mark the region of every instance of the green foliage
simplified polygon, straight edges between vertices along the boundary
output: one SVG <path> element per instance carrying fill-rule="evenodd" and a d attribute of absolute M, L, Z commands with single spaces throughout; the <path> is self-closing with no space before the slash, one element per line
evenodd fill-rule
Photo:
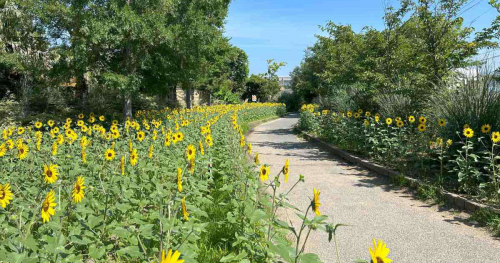
<path fill-rule="evenodd" d="M 436 90 L 443 87 L 435 86 L 449 76 L 453 69 L 464 67 L 472 64 L 471 58 L 476 55 L 478 50 L 489 45 L 486 41 L 469 41 L 473 29 L 464 25 L 458 11 L 466 1 L 441 1 L 427 0 L 423 1 L 401 0 L 398 9 L 388 6 L 384 15 L 385 29 L 381 31 L 366 26 L 358 33 L 353 31 L 350 25 L 341 25 L 329 22 L 321 28 L 325 35 L 317 35 L 317 42 L 308 49 L 301 65 L 292 71 L 292 88 L 309 103 L 316 96 L 324 98 L 349 95 L 347 100 L 361 106 L 365 109 L 374 111 L 385 106 L 381 100 L 386 96 L 395 95 L 409 101 L 406 113 L 422 109 Z M 345 109 L 332 107 L 333 111 Z"/>
<path fill-rule="evenodd" d="M 265 73 L 256 75 L 252 74 L 246 83 L 246 87 L 245 91 L 242 96 L 243 99 L 251 100 L 252 95 L 256 95 L 258 100 L 264 102 L 274 99 L 273 98 L 280 90 L 279 79 L 276 73 L 280 68 L 287 64 L 283 62 L 278 63 L 271 59 L 267 60 L 268 66 L 268 71 Z"/>
<path fill-rule="evenodd" d="M 479 198 L 497 204 L 500 200 L 500 161 L 498 143 L 493 140 L 492 131 L 474 130 L 474 135 L 467 139 L 461 126 L 455 134 L 448 133 L 447 125 L 454 126 L 445 119 L 445 123 L 439 124 L 440 116 L 436 115 L 427 118 L 420 114 L 397 116 L 380 115 L 361 111 L 332 112 L 328 110 L 322 110 L 316 105 L 303 105 L 299 122 L 299 128 L 322 138 L 340 148 L 369 158 L 376 162 L 399 171 L 404 174 L 419 179 L 423 183 L 417 187 L 417 195 L 424 199 L 442 200 L 440 188 Z M 403 178 L 393 178 L 397 184 L 408 185 Z"/>

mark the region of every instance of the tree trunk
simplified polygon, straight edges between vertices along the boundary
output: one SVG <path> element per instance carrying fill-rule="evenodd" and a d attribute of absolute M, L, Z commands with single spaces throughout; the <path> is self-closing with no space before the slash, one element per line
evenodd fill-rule
<path fill-rule="evenodd" d="M 132 95 L 130 92 L 126 92 L 124 96 L 123 113 L 123 114 L 126 120 L 127 117 L 132 118 Z"/>
<path fill-rule="evenodd" d="M 26 118 L 28 116 L 29 110 L 29 105 L 31 93 L 31 88 L 29 85 L 28 80 L 29 76 L 26 74 L 29 74 L 25 72 L 22 77 L 22 110 L 21 115 L 22 113 L 22 118 Z"/>

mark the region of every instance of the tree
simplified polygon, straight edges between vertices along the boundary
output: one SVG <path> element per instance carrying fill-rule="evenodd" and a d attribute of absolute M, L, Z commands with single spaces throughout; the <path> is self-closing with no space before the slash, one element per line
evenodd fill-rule
<path fill-rule="evenodd" d="M 16 0 L 14 1 L 2 1 L 0 5 L 0 67 L 3 71 L 2 78 L 8 81 L 14 79 L 16 83 L 8 85 L 10 89 L 14 89 L 14 93 L 18 95 L 22 101 L 22 113 L 23 117 L 27 116 L 30 106 L 30 102 L 33 92 L 40 92 L 39 88 L 43 88 L 45 80 L 44 76 L 47 70 L 50 59 L 49 44 L 44 35 L 44 30 L 43 26 L 37 18 L 37 11 L 36 13 L 37 2 L 33 0 Z"/>
<path fill-rule="evenodd" d="M 284 62 L 276 62 L 271 59 L 267 60 L 268 65 L 268 69 L 266 73 L 262 73 L 257 75 L 252 74 L 246 84 L 246 89 L 242 96 L 242 98 L 250 100 L 252 95 L 256 95 L 260 101 L 264 102 L 270 100 L 274 96 L 280 91 L 279 78 L 276 74 L 279 69 L 287 64 Z"/>

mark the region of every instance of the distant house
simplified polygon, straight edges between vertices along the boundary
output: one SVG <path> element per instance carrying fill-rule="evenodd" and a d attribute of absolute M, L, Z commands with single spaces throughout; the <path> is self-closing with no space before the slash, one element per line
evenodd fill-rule
<path fill-rule="evenodd" d="M 283 77 L 279 77 L 279 83 L 280 87 L 281 87 L 285 88 L 290 87 L 291 83 L 291 77 L 287 76 L 281 76 Z"/>

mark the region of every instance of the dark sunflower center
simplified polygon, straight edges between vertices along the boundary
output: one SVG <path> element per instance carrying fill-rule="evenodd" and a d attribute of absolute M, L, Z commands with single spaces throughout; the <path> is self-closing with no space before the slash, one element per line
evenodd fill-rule
<path fill-rule="evenodd" d="M 108 153 L 108 157 L 112 157 L 112 153 Z"/>
<path fill-rule="evenodd" d="M 53 174 L 51 170 L 48 170 L 46 173 L 47 177 L 52 177 L 52 173 Z"/>
<path fill-rule="evenodd" d="M 24 149 L 22 148 L 19 150 L 20 154 L 23 154 L 24 153 Z"/>
<path fill-rule="evenodd" d="M 188 152 L 189 155 L 192 155 L 192 151 L 191 148 Z"/>
<path fill-rule="evenodd" d="M 43 209 L 46 213 L 48 211 L 49 207 L 49 203 L 48 202 L 44 202 L 43 205 Z"/>
<path fill-rule="evenodd" d="M 5 191 L 1 190 L 3 191 L 0 191 L 0 200 L 4 200 L 6 195 Z"/>
<path fill-rule="evenodd" d="M 80 185 L 76 185 L 75 189 L 76 187 L 76 192 L 79 193 L 80 193 L 81 188 Z"/>
<path fill-rule="evenodd" d="M 265 175 L 266 175 L 267 172 L 264 168 L 262 172 L 264 176 Z"/>

